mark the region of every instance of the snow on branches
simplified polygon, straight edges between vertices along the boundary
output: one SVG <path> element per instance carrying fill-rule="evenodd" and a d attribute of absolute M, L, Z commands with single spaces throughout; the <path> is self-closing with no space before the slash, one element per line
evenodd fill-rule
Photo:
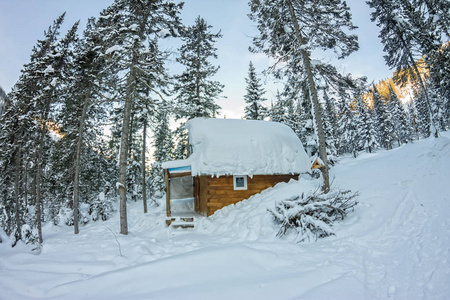
<path fill-rule="evenodd" d="M 326 194 L 318 189 L 307 194 L 303 193 L 301 195 L 277 201 L 274 210 L 269 210 L 272 214 L 275 222 L 281 226 L 276 236 L 283 236 L 291 232 L 295 232 L 296 236 L 295 240 L 299 242 L 315 240 L 335 234 L 332 228 L 333 223 L 344 219 L 349 211 L 353 209 L 358 203 L 356 200 L 358 193 L 353 193 L 349 190 L 345 190 L 335 189 Z"/>

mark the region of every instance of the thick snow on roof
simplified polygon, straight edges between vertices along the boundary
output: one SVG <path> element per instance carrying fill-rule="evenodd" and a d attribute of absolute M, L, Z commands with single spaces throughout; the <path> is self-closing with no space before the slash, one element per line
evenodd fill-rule
<path fill-rule="evenodd" d="M 196 118 L 187 122 L 186 127 L 189 131 L 189 140 L 192 147 L 192 155 L 186 160 L 163 163 L 163 168 L 173 168 L 183 166 L 190 166 L 192 175 L 212 175 L 216 176 L 227 175 L 244 175 L 291 174 L 304 173 L 310 169 L 311 162 L 304 150 L 300 140 L 290 128 L 280 123 L 261 121 L 225 119 L 210 119 Z"/>

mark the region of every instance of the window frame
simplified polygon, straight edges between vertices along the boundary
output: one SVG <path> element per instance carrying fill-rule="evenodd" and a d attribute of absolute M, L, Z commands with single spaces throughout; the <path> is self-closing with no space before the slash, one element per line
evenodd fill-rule
<path fill-rule="evenodd" d="M 234 190 L 246 190 L 248 189 L 247 180 L 248 175 L 233 175 L 233 184 Z M 244 180 L 244 186 L 242 187 L 238 187 L 236 183 L 237 178 L 243 178 Z"/>

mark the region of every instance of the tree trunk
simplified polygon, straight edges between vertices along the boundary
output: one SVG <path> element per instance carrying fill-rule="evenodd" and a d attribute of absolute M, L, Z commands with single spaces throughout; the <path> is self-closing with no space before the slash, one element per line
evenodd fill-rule
<path fill-rule="evenodd" d="M 28 207 L 28 181 L 28 160 L 26 160 L 25 165 L 23 184 L 23 187 L 22 187 L 24 195 L 25 214 L 26 215 Z"/>
<path fill-rule="evenodd" d="M 44 121 L 41 121 L 42 123 L 40 127 L 39 141 L 38 146 L 35 165 L 36 170 L 34 171 L 36 172 L 35 176 L 36 194 L 35 204 L 36 208 L 36 219 L 39 239 L 39 243 L 43 243 L 41 216 L 41 173 L 42 155 L 44 144 L 45 128 Z"/>
<path fill-rule="evenodd" d="M 303 65 L 305 69 L 309 88 L 312 107 L 314 111 L 314 118 L 316 125 L 319 147 L 319 156 L 323 163 L 323 167 L 320 168 L 323 177 L 324 183 L 322 190 L 326 193 L 330 190 L 329 171 L 326 149 L 325 135 L 323 127 L 321 109 L 320 104 L 318 98 L 317 91 L 311 67 L 310 55 L 305 49 L 301 48 L 304 44 L 303 37 L 300 28 L 291 0 L 287 0 L 291 17 L 294 24 L 295 33 L 300 47 L 300 51 L 303 61 Z"/>
<path fill-rule="evenodd" d="M 41 215 L 42 215 L 41 211 L 42 199 L 41 190 L 42 162 L 44 143 L 45 136 L 46 130 L 46 124 L 50 110 L 51 100 L 51 96 L 54 90 L 52 90 L 47 94 L 47 98 L 44 97 L 45 101 L 45 105 L 41 120 L 37 120 L 41 123 L 39 127 L 39 139 L 35 165 L 36 169 L 35 181 L 36 187 L 36 218 L 38 230 L 39 240 L 41 244 L 43 241 L 42 230 Z"/>
<path fill-rule="evenodd" d="M 132 67 L 130 69 L 130 73 L 127 82 L 127 89 L 125 102 L 124 107 L 123 124 L 121 136 L 120 154 L 119 163 L 119 179 L 118 186 L 120 201 L 120 233 L 126 235 L 128 234 L 126 197 L 127 175 L 127 165 L 129 146 L 130 121 L 132 108 L 134 100 L 134 95 L 136 76 L 136 71 L 133 66 L 136 65 L 136 61 L 137 59 L 133 53 L 133 58 Z"/>
<path fill-rule="evenodd" d="M 428 91 L 423 81 L 419 70 L 410 50 L 407 46 L 405 40 L 404 40 L 402 32 L 396 27 L 397 34 L 398 34 L 403 45 L 404 49 L 404 51 L 407 51 L 408 56 L 412 64 L 412 66 L 417 77 L 418 77 L 419 83 L 424 92 L 428 110 L 430 119 L 430 132 L 433 133 L 436 138 L 439 137 L 439 132 L 437 126 L 435 126 L 434 120 L 433 118 L 431 106 L 428 94 Z"/>
<path fill-rule="evenodd" d="M 146 185 L 146 171 L 145 167 L 146 149 L 146 138 L 147 124 L 147 120 L 144 119 L 143 138 L 142 157 L 142 161 L 141 165 L 142 171 L 142 193 L 143 199 L 144 213 L 147 213 L 147 204 Z"/>
<path fill-rule="evenodd" d="M 22 155 L 21 142 L 17 142 L 17 140 L 21 140 L 21 131 L 23 130 L 20 130 L 17 137 L 16 138 L 16 142 L 18 143 L 17 147 L 17 151 L 15 154 L 15 175 L 14 184 L 15 206 L 15 210 L 16 234 L 16 239 L 19 240 L 21 239 L 21 230 L 20 207 L 20 179 L 21 169 Z"/>
<path fill-rule="evenodd" d="M 83 104 L 82 113 L 79 122 L 78 134 L 76 147 L 75 168 L 74 180 L 73 201 L 73 207 L 74 229 L 74 234 L 78 234 L 79 232 L 78 207 L 79 209 L 79 188 L 80 166 L 81 152 L 83 140 L 83 134 L 85 126 L 85 122 L 87 113 L 87 109 L 89 105 L 90 100 L 89 93 L 86 93 Z"/>

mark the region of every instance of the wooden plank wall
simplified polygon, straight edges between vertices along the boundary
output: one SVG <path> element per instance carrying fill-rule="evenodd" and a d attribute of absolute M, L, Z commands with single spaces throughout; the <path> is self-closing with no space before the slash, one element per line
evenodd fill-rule
<path fill-rule="evenodd" d="M 247 177 L 247 190 L 234 190 L 233 180 L 233 176 L 223 176 L 219 177 L 201 176 L 195 181 L 198 185 L 195 189 L 198 194 L 196 192 L 196 198 L 199 197 L 199 207 L 198 213 L 208 216 L 212 215 L 215 211 L 228 205 L 233 204 L 248 198 L 253 195 L 259 193 L 264 190 L 275 185 L 280 182 L 287 182 L 291 179 L 298 179 L 298 175 L 255 175 L 253 178 Z"/>

